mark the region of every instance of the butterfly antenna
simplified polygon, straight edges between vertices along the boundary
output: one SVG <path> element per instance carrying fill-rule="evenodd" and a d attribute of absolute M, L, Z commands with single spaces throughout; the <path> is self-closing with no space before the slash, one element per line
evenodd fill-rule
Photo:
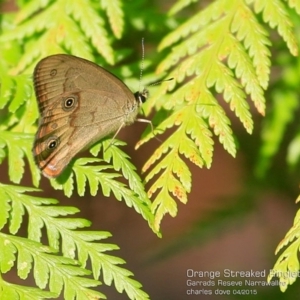
<path fill-rule="evenodd" d="M 162 83 L 163 82 L 174 80 L 174 78 L 170 78 L 162 80 L 149 84 L 147 87 L 158 85 Z"/>
<path fill-rule="evenodd" d="M 142 59 L 141 64 L 140 75 L 139 90 L 140 92 L 141 90 L 141 84 L 143 75 L 144 63 L 145 52 L 144 45 L 144 38 L 142 38 Z"/>

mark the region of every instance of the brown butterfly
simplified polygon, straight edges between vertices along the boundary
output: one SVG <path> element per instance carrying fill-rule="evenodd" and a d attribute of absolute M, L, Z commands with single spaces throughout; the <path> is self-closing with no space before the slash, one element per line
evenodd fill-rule
<path fill-rule="evenodd" d="M 59 176 L 77 153 L 104 137 L 114 132 L 118 133 L 123 126 L 131 124 L 136 120 L 141 104 L 146 101 L 148 94 L 147 90 L 133 94 L 121 80 L 103 68 L 87 60 L 74 56 L 62 54 L 57 54 L 43 59 L 38 63 L 34 71 L 34 86 L 40 113 L 39 127 L 35 139 L 33 150 L 34 157 L 37 164 L 44 176 L 51 178 Z"/>

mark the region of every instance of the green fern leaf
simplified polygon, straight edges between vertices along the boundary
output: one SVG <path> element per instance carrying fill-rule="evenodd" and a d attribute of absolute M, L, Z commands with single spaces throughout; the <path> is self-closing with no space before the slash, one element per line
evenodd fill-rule
<path fill-rule="evenodd" d="M 236 36 L 239 41 L 243 41 L 245 49 L 248 49 L 248 56 L 240 47 L 239 51 L 235 51 L 235 47 L 231 48 L 233 52 L 231 56 L 233 58 L 237 54 L 245 58 L 242 59 L 249 61 L 250 63 L 241 61 L 241 70 L 248 77 L 241 78 L 247 93 L 251 95 L 251 97 L 254 102 L 256 107 L 261 114 L 264 114 L 265 107 L 263 93 L 260 87 L 267 89 L 269 80 L 270 68 L 271 63 L 270 60 L 270 51 L 267 46 L 272 45 L 267 37 L 269 35 L 262 25 L 258 23 L 256 18 L 252 11 L 246 6 L 240 6 L 235 15 L 231 27 L 231 31 L 236 34 Z M 249 71 L 243 67 L 246 63 L 250 70 L 255 69 L 255 73 Z M 240 72 L 237 65 L 237 77 Z M 246 22 L 241 22 L 241 20 L 246 20 Z M 256 77 L 252 75 L 256 73 Z"/>
<path fill-rule="evenodd" d="M 122 6 L 122 1 L 118 0 L 113 1 L 105 0 L 101 0 L 102 6 L 107 12 L 107 13 L 112 30 L 115 36 L 119 39 L 121 38 L 123 32 L 124 24 L 124 14 L 121 8 Z"/>
<path fill-rule="evenodd" d="M 44 0 L 42 1 L 38 0 L 35 0 L 28 2 L 24 5 L 22 5 L 22 9 L 19 10 L 15 18 L 15 22 L 16 24 L 20 24 L 25 21 L 33 15 L 40 11 L 44 8 L 48 6 L 51 1 L 52 0 Z"/>
<path fill-rule="evenodd" d="M 1 186 L 0 186 L 0 190 L 1 208 L 2 208 L 1 211 L 2 212 L 0 215 L 0 230 L 3 228 L 8 221 L 9 215 L 10 209 L 11 211 L 10 199 L 6 194 L 4 190 L 2 188 L 1 190 Z"/>
<path fill-rule="evenodd" d="M 297 275 L 300 269 L 298 257 L 298 253 L 300 248 L 300 240 L 299 236 L 300 224 L 300 211 L 298 211 L 295 218 L 293 226 L 288 232 L 282 241 L 281 241 L 276 250 L 276 254 L 286 246 L 287 246 L 283 252 L 278 258 L 275 264 L 268 277 L 268 281 L 271 281 L 272 278 L 276 276 L 279 277 L 280 285 L 280 289 L 283 293 L 287 288 L 287 287 L 295 282 L 298 276 Z"/>
<path fill-rule="evenodd" d="M 282 1 L 277 0 L 271 1 L 273 2 L 268 1 L 248 0 L 247 3 L 254 3 L 254 9 L 256 13 L 262 12 L 264 21 L 269 24 L 271 28 L 277 27 L 277 30 L 280 36 L 282 36 L 288 47 L 290 51 L 294 56 L 298 55 L 298 48 L 295 36 L 292 30 L 292 23 L 289 18 L 287 10 Z"/>
<path fill-rule="evenodd" d="M 296 11 L 299 16 L 300 14 L 300 5 L 299 1 L 291 0 L 286 1 L 288 2 L 288 4 L 291 8 L 295 8 Z"/>
<path fill-rule="evenodd" d="M 151 203 L 144 189 L 144 187 L 140 178 L 137 174 L 134 167 L 130 162 L 127 155 L 117 147 L 110 147 L 110 142 L 105 140 L 102 144 L 98 144 L 91 148 L 92 155 L 97 155 L 102 145 L 106 150 L 104 154 L 105 161 L 109 163 L 112 161 L 113 165 L 103 165 L 101 159 L 95 158 L 80 158 L 76 160 L 73 165 L 68 167 L 65 173 L 67 174 L 65 180 L 60 178 L 54 179 L 51 180 L 51 184 L 55 189 L 64 190 L 65 195 L 69 197 L 72 195 L 74 187 L 74 174 L 77 182 L 77 191 L 80 196 L 84 196 L 87 183 L 89 184 L 91 195 L 95 196 L 97 193 L 100 185 L 104 196 L 109 197 L 112 191 L 117 200 L 125 200 L 127 206 L 132 207 L 147 220 L 151 228 L 158 234 L 157 228 L 153 228 L 154 218 L 150 209 Z M 102 172 L 107 169 L 113 169 L 117 171 L 121 170 L 123 175 L 128 181 L 130 189 L 126 187 L 126 185 L 116 180 L 122 176 L 118 173 Z M 119 145 L 124 144 L 119 141 L 115 140 L 115 145 Z M 64 174 L 60 177 L 64 178 Z M 72 172 L 70 175 L 68 171 Z"/>
<path fill-rule="evenodd" d="M 28 76 L 21 75 L 17 76 L 10 76 L 4 73 L 1 78 L 0 97 L 0 109 L 3 109 L 8 103 L 8 111 L 13 114 L 17 112 L 19 108 L 26 104 L 30 100 L 32 96 L 32 92 Z M 1 125 L 5 124 L 4 121 Z"/>
<path fill-rule="evenodd" d="M 99 172 L 104 168 L 101 166 L 88 166 L 90 168 L 82 167 L 80 172 L 83 172 L 89 182 L 90 186 L 97 185 L 101 184 L 103 194 L 108 197 L 112 191 L 117 200 L 125 200 L 127 206 L 131 207 L 133 206 L 136 211 L 142 215 L 145 220 L 147 220 L 151 228 L 153 229 L 153 216 L 150 210 L 150 203 L 147 197 L 140 198 L 135 190 L 128 189 L 124 184 L 116 180 L 120 175 L 116 173 L 103 173 Z M 75 167 L 74 169 L 77 174 L 80 171 Z M 75 162 L 76 164 L 80 163 L 80 160 Z M 122 172 L 126 174 L 126 170 Z M 104 167 L 106 170 L 107 166 Z M 135 178 L 135 174 L 133 177 Z"/>
<path fill-rule="evenodd" d="M 24 173 L 24 154 L 29 162 L 30 168 L 33 175 L 33 182 L 35 186 L 37 186 L 40 178 L 40 174 L 34 163 L 32 155 L 32 135 L 28 134 L 23 134 L 5 131 L 2 130 L 0 140 L 1 145 L 5 145 L 8 151 L 9 173 L 9 177 L 11 181 L 15 183 L 19 183 Z"/>
<path fill-rule="evenodd" d="M 68 197 L 71 197 L 73 193 L 74 189 L 74 184 L 75 186 L 74 179 L 74 175 L 73 173 L 69 174 L 69 172 L 66 180 L 64 180 L 64 174 L 63 177 L 63 182 L 62 184 L 59 178 L 53 179 L 50 180 L 51 185 L 54 189 L 59 190 L 63 190 L 65 195 Z M 78 186 L 79 191 L 81 191 L 81 186 Z M 66 168 L 68 171 L 69 166 Z M 79 162 L 76 163 L 80 163 L 80 160 Z"/>
<path fill-rule="evenodd" d="M 32 93 L 31 80 L 28 76 L 23 76 L 23 75 L 11 77 L 5 74 L 2 78 L 4 83 L 10 78 L 15 78 L 8 81 L 13 85 L 9 88 L 5 87 L 1 89 L 0 102 L 2 99 L 2 108 L 7 105 L 7 112 L 1 120 L 0 155 L 0 160 L 8 156 L 9 166 L 9 177 L 12 182 L 19 183 L 24 174 L 24 165 L 25 167 L 24 157 L 27 158 L 33 177 L 33 182 L 36 187 L 40 179 L 40 175 L 32 156 L 32 147 L 33 141 L 31 133 L 35 130 L 35 123 L 38 117 L 37 105 Z"/>
<path fill-rule="evenodd" d="M 103 19 L 99 18 L 99 14 L 93 7 L 91 1 L 85 0 L 75 1 L 68 1 L 68 2 L 65 8 L 67 14 L 71 14 L 80 24 L 81 29 L 83 30 L 87 37 L 91 39 L 92 44 L 97 50 L 110 64 L 114 63 L 113 51 L 110 45 L 107 32 L 105 28 Z"/>
<path fill-rule="evenodd" d="M 12 218 L 10 222 L 9 229 L 12 234 L 16 234 L 20 228 L 22 223 L 24 214 L 25 212 L 24 207 L 21 202 L 16 201 L 12 201 L 11 206 L 11 214 Z M 8 189 L 7 191 L 6 189 L 6 193 L 9 193 Z M 9 195 L 10 198 L 13 195 Z"/>
<path fill-rule="evenodd" d="M 29 86 L 27 82 L 28 78 L 28 77 L 23 76 L 19 76 L 14 78 L 16 85 L 16 90 L 14 94 L 14 97 L 12 101 L 10 101 L 10 104 L 8 108 L 11 113 L 15 113 L 20 106 L 29 98 L 28 95 L 32 96 L 31 95 L 31 93 L 27 91 Z"/>
<path fill-rule="evenodd" d="M 32 253 L 25 251 L 18 251 L 18 263 L 17 261 L 18 276 L 22 279 L 26 279 L 28 276 L 32 267 L 33 260 Z"/>
<path fill-rule="evenodd" d="M 68 216 L 77 212 L 77 208 L 53 206 L 58 200 L 30 196 L 23 193 L 27 191 L 38 191 L 34 189 L 29 189 L 20 186 L 16 187 L 0 184 L 1 199 L 7 202 L 6 207 L 10 202 L 15 206 L 23 206 L 29 214 L 28 239 L 5 235 L 0 233 L 0 250 L 5 246 L 5 251 L 0 251 L 0 266 L 2 272 L 8 272 L 12 267 L 17 258 L 18 272 L 19 277 L 25 279 L 28 275 L 32 268 L 37 286 L 42 289 L 48 284 L 51 292 L 59 295 L 64 288 L 64 299 L 74 299 L 71 297 L 79 297 L 76 299 L 86 299 L 88 294 L 96 296 L 102 295 L 88 288 L 100 284 L 97 280 L 102 272 L 105 283 L 110 285 L 113 280 L 119 293 L 125 290 L 130 299 L 148 299 L 148 295 L 141 290 L 141 285 L 132 278 L 133 273 L 117 265 L 125 263 L 121 258 L 105 254 L 109 251 L 119 249 L 116 245 L 95 243 L 110 236 L 108 232 L 88 231 L 81 231 L 77 229 L 90 226 L 90 222 L 84 219 L 76 218 L 70 219 Z M 83 269 L 90 257 L 92 264 L 93 273 L 95 280 L 88 279 L 82 277 L 90 274 L 89 270 Z M 42 238 L 42 230 L 45 226 L 50 247 L 44 246 L 38 243 Z M 16 217 L 22 220 L 23 214 L 19 212 L 19 218 L 13 210 L 6 208 L 11 215 L 2 222 L 4 223 Z M 55 256 L 46 253 L 54 253 L 61 250 L 65 257 Z M 9 230 L 16 230 L 9 226 Z M 77 254 L 79 262 L 75 260 Z M 16 201 L 20 205 L 14 205 Z M 80 262 L 81 268 L 77 267 Z M 18 258 L 15 257 L 18 251 Z"/>
<path fill-rule="evenodd" d="M 48 299 L 52 299 L 56 298 L 57 294 L 48 291 L 44 291 L 37 288 L 28 287 L 9 283 L 5 282 L 2 278 L 1 283 L 1 300 L 30 300 L 34 299 L 39 300 Z"/>
<path fill-rule="evenodd" d="M 4 74 L 1 74 L 1 78 L 0 95 L 0 109 L 2 109 L 9 103 L 10 103 L 13 93 L 13 88 L 14 90 L 15 83 L 12 78 Z"/>
<path fill-rule="evenodd" d="M 12 267 L 14 263 L 16 260 L 16 255 L 17 249 L 13 243 L 9 242 L 9 241 L 4 234 L 0 233 L 1 238 L 0 239 L 0 250 L 1 248 L 0 256 L 0 260 L 1 272 L 4 273 L 8 272 Z"/>
<path fill-rule="evenodd" d="M 178 13 L 179 11 L 188 6 L 192 3 L 195 2 L 197 2 L 197 0 L 178 0 L 173 6 L 170 10 L 169 13 L 171 15 Z"/>
<path fill-rule="evenodd" d="M 33 43 L 28 43 L 26 53 L 23 55 L 18 64 L 13 71 L 15 75 L 27 69 L 33 69 L 32 63 L 36 58 L 46 56 L 51 54 L 65 52 L 66 48 L 74 54 L 88 59 L 93 60 L 92 51 L 91 46 L 95 47 L 105 60 L 111 64 L 114 63 L 114 57 L 103 18 L 99 14 L 100 6 L 94 6 L 90 0 L 70 1 L 64 1 L 60 0 L 55 2 L 47 1 L 40 3 L 37 1 L 26 3 L 25 5 L 15 17 L 15 27 L 13 31 L 6 34 L 2 34 L 0 41 L 6 43 L 15 39 L 21 40 L 25 38 L 34 39 Z M 122 24 L 121 23 L 115 29 L 119 35 Z M 118 15 L 120 16 L 122 12 L 119 5 Z M 39 36 L 36 40 L 35 34 L 39 32 Z M 85 36 L 79 33 L 81 29 Z M 92 45 L 88 44 L 90 39 Z"/>
<path fill-rule="evenodd" d="M 159 51 L 173 45 L 172 52 L 158 65 L 157 73 L 168 72 L 168 76 L 176 79 L 160 86 L 152 97 L 150 106 L 160 109 L 172 110 L 171 116 L 165 116 L 155 130 L 155 134 L 161 134 L 173 126 L 177 126 L 176 130 L 154 153 L 144 166 L 143 171 L 153 168 L 146 177 L 146 181 L 155 180 L 149 190 L 148 196 L 156 196 L 151 209 L 156 213 L 155 225 L 159 225 L 164 214 L 169 212 L 173 217 L 177 211 L 176 201 L 173 197 L 184 203 L 191 188 L 191 178 L 190 174 L 184 178 L 176 173 L 176 170 L 186 171 L 185 162 L 180 158 L 181 154 L 200 167 L 205 166 L 210 167 L 213 149 L 212 132 L 219 137 L 219 141 L 230 154 L 235 156 L 236 147 L 230 121 L 225 112 L 216 99 L 213 92 L 220 94 L 241 122 L 248 133 L 253 133 L 253 122 L 247 97 L 252 100 L 259 113 L 265 115 L 265 100 L 263 91 L 268 85 L 270 69 L 270 52 L 268 48 L 270 44 L 266 29 L 260 24 L 251 8 L 245 4 L 236 1 L 220 0 L 212 3 L 195 15 L 164 38 L 160 45 Z M 297 53 L 297 48 L 288 15 L 287 11 L 282 3 L 278 6 L 270 2 L 266 3 L 255 1 L 254 6 L 255 12 L 271 12 L 268 16 L 264 15 L 264 21 L 277 28 L 293 54 Z M 138 144 L 137 148 L 154 136 L 148 132 Z M 200 128 L 204 129 L 205 134 L 194 130 L 195 124 L 200 124 Z M 166 97 L 165 92 L 173 93 Z M 182 148 L 182 144 L 189 145 Z M 183 5 L 188 2 L 179 2 Z"/>
<path fill-rule="evenodd" d="M 121 146 L 126 144 L 115 139 L 113 142 L 114 147 L 110 147 L 111 140 L 107 140 L 102 143 L 103 149 L 106 149 L 103 155 L 104 155 L 103 159 L 108 163 L 112 163 L 114 170 L 121 171 L 123 176 L 128 182 L 130 189 L 134 191 L 140 198 L 144 202 L 150 207 L 151 203 L 145 191 L 145 188 L 141 178 L 138 174 L 134 165 L 129 161 L 129 156 L 125 153 L 119 148 L 114 146 Z M 92 150 L 91 148 L 91 153 L 94 155 L 99 153 Z"/>

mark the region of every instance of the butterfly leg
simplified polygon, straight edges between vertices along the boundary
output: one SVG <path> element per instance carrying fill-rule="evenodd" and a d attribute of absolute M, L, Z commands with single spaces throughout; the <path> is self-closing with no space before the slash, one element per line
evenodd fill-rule
<path fill-rule="evenodd" d="M 154 128 L 151 120 L 146 119 L 142 119 L 138 118 L 137 120 L 136 118 L 136 121 L 144 123 L 146 123 L 150 124 L 152 133 L 155 138 L 160 142 L 162 142 L 156 135 L 154 131 Z"/>

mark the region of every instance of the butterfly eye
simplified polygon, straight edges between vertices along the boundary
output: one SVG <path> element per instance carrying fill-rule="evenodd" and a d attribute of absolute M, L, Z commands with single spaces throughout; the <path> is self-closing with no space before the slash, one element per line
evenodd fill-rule
<path fill-rule="evenodd" d="M 56 137 L 53 137 L 49 138 L 49 139 L 47 143 L 47 147 L 49 150 L 53 150 L 54 149 L 58 146 L 59 142 L 59 139 Z"/>
<path fill-rule="evenodd" d="M 147 99 L 149 95 L 149 91 L 146 89 L 145 88 L 142 92 L 138 92 L 134 93 L 135 98 L 138 103 L 139 104 L 144 103 Z"/>
<path fill-rule="evenodd" d="M 69 111 L 76 107 L 75 106 L 77 102 L 77 96 L 69 96 L 65 98 L 64 98 L 62 102 L 62 106 L 63 110 L 68 111 Z"/>

